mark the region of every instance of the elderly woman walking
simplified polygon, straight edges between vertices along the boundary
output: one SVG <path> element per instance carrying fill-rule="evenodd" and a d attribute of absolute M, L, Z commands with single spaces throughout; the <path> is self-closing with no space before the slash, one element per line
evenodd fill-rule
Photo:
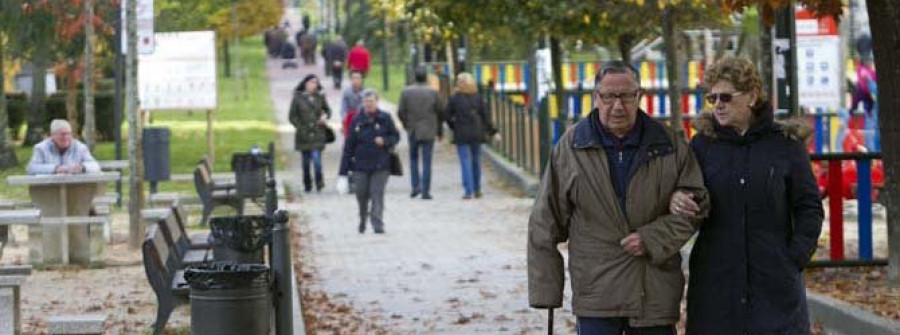
<path fill-rule="evenodd" d="M 704 80 L 708 88 L 707 101 L 714 108 L 693 122 L 698 134 L 690 141 L 701 167 L 711 200 L 709 216 L 703 223 L 691 254 L 687 309 L 687 334 L 810 334 L 803 274 L 803 270 L 816 248 L 823 217 L 823 209 L 804 143 L 809 132 L 790 122 L 774 121 L 773 109 L 762 93 L 762 80 L 755 66 L 748 59 L 726 58 L 708 68 Z M 688 195 L 677 191 L 671 198 L 670 209 L 674 214 L 691 215 L 696 206 Z"/>
<path fill-rule="evenodd" d="M 320 191 L 324 186 L 321 159 L 321 151 L 325 148 L 327 133 L 331 131 L 326 124 L 331 115 L 331 111 L 324 96 L 320 93 L 322 87 L 316 75 L 310 74 L 305 77 L 296 88 L 289 112 L 289 120 L 296 129 L 295 140 L 295 150 L 300 151 L 302 156 L 303 183 L 305 192 L 311 192 L 313 184 L 310 165 L 312 165 L 314 170 L 316 191 Z"/>
<path fill-rule="evenodd" d="M 377 108 L 378 104 L 378 94 L 372 90 L 364 90 L 363 95 L 363 111 L 353 118 L 350 127 L 350 133 L 344 145 L 339 174 L 342 178 L 346 178 L 351 169 L 355 192 L 358 203 L 360 220 L 358 230 L 360 234 L 365 232 L 367 220 L 370 216 L 373 230 L 377 235 L 385 233 L 383 218 L 385 188 L 390 172 L 391 152 L 399 142 L 399 133 L 392 119 L 390 114 Z"/>

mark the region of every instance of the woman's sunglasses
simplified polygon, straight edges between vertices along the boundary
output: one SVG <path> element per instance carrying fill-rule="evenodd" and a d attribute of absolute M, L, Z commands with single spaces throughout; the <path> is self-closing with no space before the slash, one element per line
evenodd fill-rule
<path fill-rule="evenodd" d="M 743 92 L 734 92 L 732 93 L 715 93 L 707 94 L 705 98 L 707 103 L 714 105 L 718 100 L 724 103 L 728 103 L 732 101 L 734 96 L 737 96 L 743 94 Z"/>

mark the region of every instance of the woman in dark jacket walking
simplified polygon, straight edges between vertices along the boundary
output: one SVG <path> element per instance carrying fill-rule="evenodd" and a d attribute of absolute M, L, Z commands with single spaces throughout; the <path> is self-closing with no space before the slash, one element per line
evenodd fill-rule
<path fill-rule="evenodd" d="M 324 96 L 320 92 L 322 88 L 316 75 L 310 74 L 305 77 L 296 88 L 289 112 L 289 120 L 296 129 L 295 138 L 295 150 L 300 151 L 302 155 L 303 183 L 305 192 L 310 192 L 312 188 L 312 179 L 310 173 L 310 164 L 314 169 L 316 190 L 320 192 L 324 185 L 321 161 L 321 152 L 324 148 L 326 143 L 326 132 L 330 131 L 326 123 L 331 116 L 331 111 Z"/>
<path fill-rule="evenodd" d="M 481 198 L 481 187 L 480 148 L 481 144 L 498 132 L 491 123 L 490 117 L 481 97 L 477 92 L 476 82 L 470 74 L 464 72 L 457 75 L 457 83 L 456 92 L 449 98 L 446 110 L 446 118 L 448 126 L 453 130 L 453 142 L 456 146 L 461 166 L 461 171 L 464 194 L 463 199 Z"/>
<path fill-rule="evenodd" d="M 687 310 L 687 334 L 810 334 L 803 270 L 817 246 L 823 215 L 821 200 L 804 143 L 808 133 L 789 123 L 775 122 L 771 105 L 762 96 L 762 81 L 754 65 L 746 59 L 727 58 L 716 63 L 707 70 L 704 81 L 708 88 L 707 102 L 715 107 L 712 113 L 705 113 L 693 123 L 699 133 L 690 141 L 701 167 L 711 200 L 711 209 L 691 252 Z M 690 215 L 694 205 L 685 193 L 675 192 L 669 208 L 675 214 Z"/>
<path fill-rule="evenodd" d="M 371 90 L 364 90 L 363 95 L 363 112 L 356 115 L 351 123 L 350 134 L 345 143 L 341 160 L 339 174 L 343 178 L 347 178 L 348 172 L 352 170 L 353 184 L 359 207 L 360 222 L 358 228 L 359 233 L 364 233 L 368 216 L 371 216 L 372 230 L 377 234 L 384 233 L 383 211 L 384 205 L 384 191 L 390 172 L 390 153 L 399 141 L 399 133 L 390 115 L 383 111 L 377 109 L 378 94 Z M 371 213 L 368 209 L 371 200 Z"/>

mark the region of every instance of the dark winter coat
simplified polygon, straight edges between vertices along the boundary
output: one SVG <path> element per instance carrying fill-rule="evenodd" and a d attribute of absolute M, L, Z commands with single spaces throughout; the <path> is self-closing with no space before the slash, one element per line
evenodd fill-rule
<path fill-rule="evenodd" d="M 491 136 L 497 132 L 491 121 L 489 113 L 480 95 L 476 93 L 455 93 L 449 99 L 447 105 L 445 118 L 448 125 L 453 131 L 453 143 L 458 144 L 466 144 L 483 143 L 486 137 Z"/>
<path fill-rule="evenodd" d="M 535 308 L 561 307 L 565 280 L 564 260 L 557 247 L 559 243 L 568 242 L 568 268 L 571 280 L 573 313 L 580 317 L 628 317 L 630 326 L 639 327 L 673 325 L 679 320 L 684 281 L 679 250 L 697 229 L 708 208 L 708 200 L 700 168 L 686 142 L 673 131 L 639 111 L 641 140 L 628 173 L 629 180 L 626 195 L 627 206 L 623 209 L 615 194 L 607 156 L 599 133 L 591 120 L 599 117 L 596 110 L 567 130 L 553 150 L 529 219 L 527 256 L 528 270 L 529 304 Z M 684 190 L 693 193 L 701 209 L 697 217 L 669 213 L 668 203 L 675 190 Z M 646 252 L 645 256 L 635 257 L 625 251 L 619 242 L 635 231 L 641 236 Z"/>
<path fill-rule="evenodd" d="M 350 134 L 345 143 L 340 166 L 339 175 L 347 175 L 349 171 L 370 172 L 389 169 L 390 165 L 389 153 L 400 140 L 399 133 L 390 115 L 379 109 L 373 117 L 364 112 L 358 113 L 354 118 L 350 127 Z M 382 137 L 385 145 L 378 147 L 375 143 L 375 137 Z"/>
<path fill-rule="evenodd" d="M 330 63 L 327 64 L 330 66 L 334 66 L 333 62 L 337 61 L 341 61 L 342 66 L 346 61 L 348 50 L 347 44 L 343 40 L 339 40 L 330 44 L 327 52 L 328 56 L 327 57 Z"/>
<path fill-rule="evenodd" d="M 732 129 L 720 126 L 711 114 L 704 114 L 693 123 L 698 133 L 690 142 L 702 168 L 706 187 L 710 192 L 711 206 L 709 216 L 703 224 L 691 254 L 687 310 L 687 334 L 806 334 L 810 332 L 803 275 L 803 269 L 816 248 L 823 217 L 823 210 L 816 182 L 812 173 L 808 154 L 803 143 L 804 134 L 795 126 L 774 121 L 771 106 L 763 104 L 758 121 L 742 136 Z"/>
<path fill-rule="evenodd" d="M 320 150 L 324 149 L 326 140 L 326 129 L 322 126 L 318 125 L 318 120 L 324 115 L 330 118 L 331 111 L 324 96 L 318 93 L 312 94 L 300 91 L 300 87 L 294 94 L 289 113 L 289 120 L 296 129 L 295 138 L 295 150 L 299 151 Z"/>

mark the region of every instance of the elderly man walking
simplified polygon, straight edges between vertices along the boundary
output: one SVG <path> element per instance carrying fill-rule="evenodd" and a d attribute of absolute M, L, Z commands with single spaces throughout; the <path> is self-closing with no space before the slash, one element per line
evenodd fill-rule
<path fill-rule="evenodd" d="M 564 265 L 558 244 L 568 242 L 568 262 L 573 294 L 573 311 L 577 318 L 577 334 L 605 335 L 638 334 L 674 334 L 684 287 L 679 250 L 697 229 L 709 206 L 700 168 L 687 143 L 673 131 L 645 114 L 637 105 L 642 94 L 638 72 L 627 63 L 617 61 L 604 64 L 595 78 L 594 109 L 591 114 L 566 131 L 552 152 L 529 221 L 527 249 L 530 307 L 555 309 L 563 305 Z M 669 213 L 669 200 L 675 189 L 688 191 L 699 206 L 698 216 Z"/>
<path fill-rule="evenodd" d="M 439 141 L 442 137 L 442 109 L 441 99 L 438 93 L 426 84 L 427 73 L 423 66 L 418 66 L 415 70 L 415 83 L 407 87 L 402 91 L 398 107 L 398 116 L 404 128 L 408 132 L 410 163 L 410 171 L 412 191 L 411 197 L 415 197 L 421 194 L 421 198 L 425 200 L 433 199 L 430 193 L 432 158 L 435 138 Z M 422 158 L 422 169 L 420 174 L 418 161 L 420 153 Z"/>
<path fill-rule="evenodd" d="M 92 173 L 100 172 L 99 165 L 91 154 L 87 146 L 73 137 L 71 125 L 64 119 L 55 119 L 50 123 L 51 136 L 34 146 L 32 157 L 26 169 L 28 174 L 34 175 L 45 174 L 59 174 Z"/>

